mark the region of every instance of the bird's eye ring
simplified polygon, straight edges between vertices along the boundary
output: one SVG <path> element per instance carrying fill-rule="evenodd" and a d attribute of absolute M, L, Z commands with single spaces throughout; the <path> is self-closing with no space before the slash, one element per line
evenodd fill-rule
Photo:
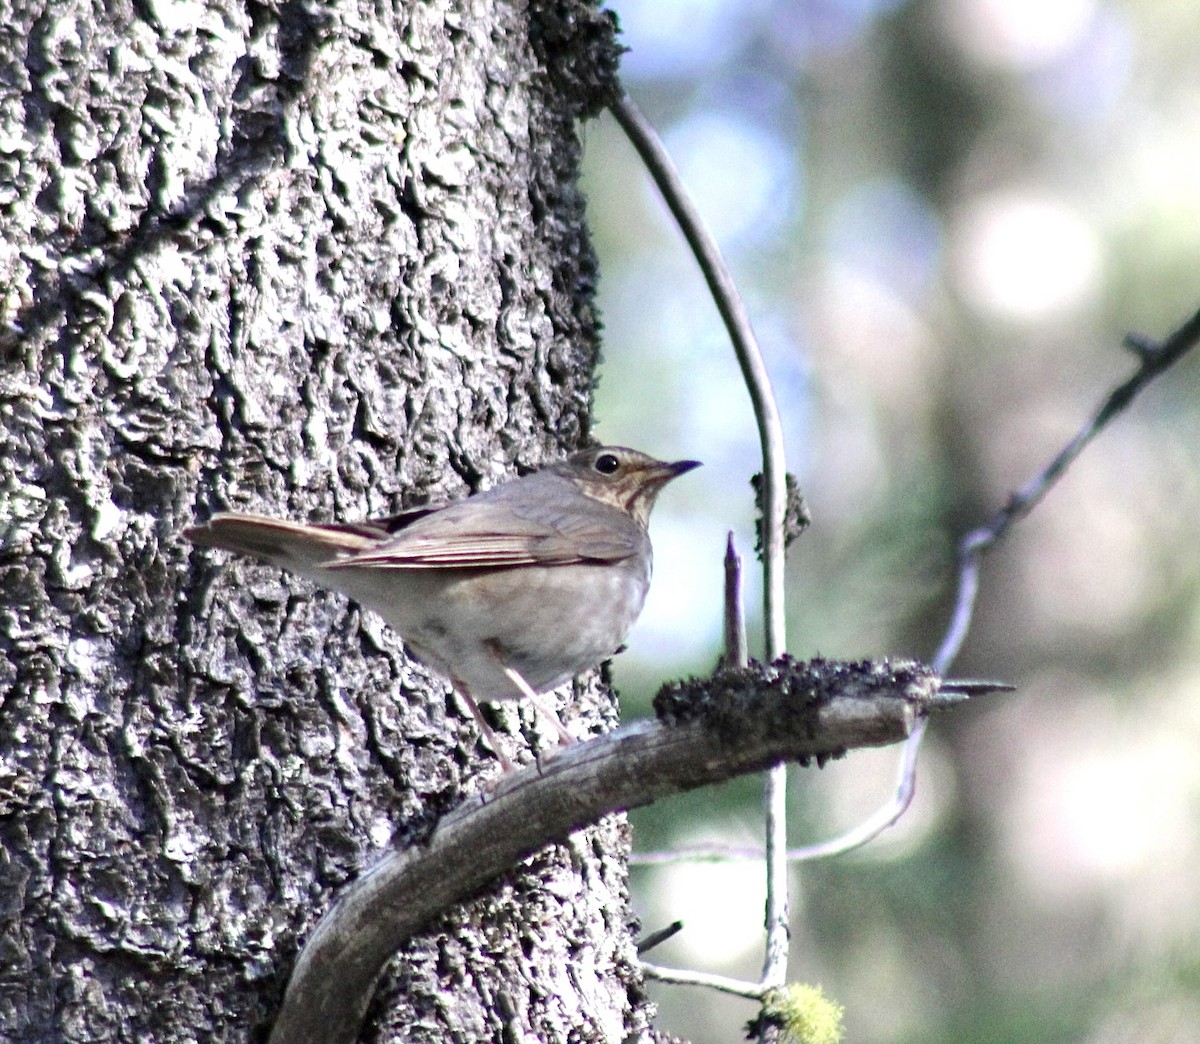
<path fill-rule="evenodd" d="M 594 463 L 594 467 L 597 472 L 606 475 L 612 475 L 619 469 L 620 463 L 618 459 L 614 454 L 608 453 L 604 453 L 597 457 Z"/>

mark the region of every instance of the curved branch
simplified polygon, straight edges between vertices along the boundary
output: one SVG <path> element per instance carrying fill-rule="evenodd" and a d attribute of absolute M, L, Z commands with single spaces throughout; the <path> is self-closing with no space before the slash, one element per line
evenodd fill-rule
<path fill-rule="evenodd" d="M 683 185 L 680 176 L 656 132 L 630 98 L 625 94 L 610 104 L 611 111 L 642 158 L 694 254 L 731 339 L 751 401 L 760 438 L 764 477 L 762 498 L 765 623 L 769 658 L 782 654 L 785 643 L 784 588 L 785 515 L 787 491 L 783 431 L 778 406 L 765 363 L 747 311 L 720 250 Z"/>
<path fill-rule="evenodd" d="M 761 538 L 764 572 L 764 617 L 766 656 L 771 660 L 783 653 L 786 643 L 786 617 L 784 603 L 784 573 L 787 536 L 787 481 L 782 423 L 770 378 L 746 309 L 720 250 L 684 187 L 678 172 L 653 128 L 628 96 L 623 94 L 609 106 L 649 170 L 695 256 L 729 334 L 749 393 L 759 432 L 763 465 L 761 493 Z M 766 940 L 763 974 L 763 984 L 778 986 L 785 981 L 790 937 L 786 858 L 786 767 L 773 765 L 764 780 L 767 885 Z"/>
<path fill-rule="evenodd" d="M 802 664 L 785 657 L 772 666 L 720 671 L 711 679 L 666 685 L 655 701 L 661 721 L 636 723 L 566 749 L 545 763 L 507 774 L 491 794 L 473 797 L 437 824 L 427 842 L 390 855 L 352 884 L 320 921 L 298 959 L 270 1040 L 274 1044 L 319 1040 L 329 1044 L 353 1044 L 378 979 L 393 952 L 444 909 L 478 891 L 483 885 L 538 849 L 607 814 L 789 760 L 821 762 L 855 747 L 886 745 L 904 739 L 922 713 L 958 701 L 955 688 L 915 661 L 850 664 L 819 660 Z"/>

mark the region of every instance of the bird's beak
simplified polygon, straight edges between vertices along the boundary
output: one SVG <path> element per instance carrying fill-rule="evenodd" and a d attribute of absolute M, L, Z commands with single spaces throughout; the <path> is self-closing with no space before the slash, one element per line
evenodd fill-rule
<path fill-rule="evenodd" d="M 683 460 L 664 464 L 664 469 L 669 472 L 669 477 L 673 479 L 682 475 L 701 466 L 702 462 L 691 460 Z"/>

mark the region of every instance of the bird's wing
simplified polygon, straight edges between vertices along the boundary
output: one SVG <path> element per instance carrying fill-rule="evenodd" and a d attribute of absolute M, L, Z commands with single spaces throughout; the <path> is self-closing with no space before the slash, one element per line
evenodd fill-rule
<path fill-rule="evenodd" d="M 526 565 L 564 565 L 592 561 L 619 561 L 639 551 L 639 530 L 635 522 L 614 511 L 615 520 L 606 509 L 595 512 L 554 510 L 479 496 L 409 519 L 404 515 L 372 521 L 363 527 L 346 527 L 355 533 L 376 532 L 389 534 L 370 546 L 324 563 L 329 568 L 490 568 Z"/>

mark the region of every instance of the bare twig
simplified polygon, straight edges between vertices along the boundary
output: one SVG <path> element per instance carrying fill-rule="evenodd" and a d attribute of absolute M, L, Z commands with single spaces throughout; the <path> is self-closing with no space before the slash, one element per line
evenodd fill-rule
<path fill-rule="evenodd" d="M 1012 527 L 1030 514 L 1085 448 L 1105 427 L 1125 410 L 1139 393 L 1156 377 L 1200 343 L 1200 311 L 1196 312 L 1161 343 L 1136 335 L 1128 335 L 1125 344 L 1135 352 L 1141 363 L 1129 378 L 1110 392 L 1086 423 L 1049 464 L 1013 495 L 987 524 L 963 536 L 958 548 L 958 583 L 956 599 L 947 630 L 931 663 L 940 674 L 949 671 L 972 625 L 979 586 L 982 559 Z M 922 720 L 906 740 L 902 756 L 897 789 L 892 798 L 871 817 L 840 837 L 789 852 L 790 859 L 803 860 L 842 854 L 861 847 L 895 824 L 906 812 L 915 794 L 917 757 L 926 727 Z"/>
<path fill-rule="evenodd" d="M 764 599 L 769 660 L 782 654 L 785 642 L 784 590 L 784 519 L 786 495 L 786 470 L 781 419 L 771 383 L 749 316 L 725 261 L 682 182 L 658 135 L 628 95 L 623 95 L 611 105 L 611 111 L 642 158 L 696 258 L 728 332 L 749 393 L 760 438 L 764 478 L 763 503 Z"/>
<path fill-rule="evenodd" d="M 676 848 L 654 851 L 634 851 L 629 858 L 630 865 L 649 866 L 666 865 L 685 862 L 720 862 L 730 860 L 763 860 L 765 853 L 762 846 L 732 846 L 719 842 L 683 846 Z"/>
<path fill-rule="evenodd" d="M 712 973 L 667 968 L 649 963 L 644 961 L 641 966 L 647 977 L 653 979 L 674 984 L 702 986 L 751 1000 L 762 1000 L 772 987 L 759 983 L 752 983 Z"/>
<path fill-rule="evenodd" d="M 787 889 L 788 875 L 786 855 L 787 847 L 787 821 L 786 808 L 787 772 L 786 765 L 780 762 L 769 769 L 765 775 L 763 801 L 764 813 L 766 882 L 764 959 L 760 981 L 764 988 L 785 985 L 790 944 L 790 901 Z"/>
<path fill-rule="evenodd" d="M 837 838 L 788 851 L 790 861 L 807 861 L 844 854 L 863 846 L 895 824 L 908 809 L 915 795 L 917 759 L 921 741 L 929 719 L 923 717 L 917 723 L 904 744 L 896 792 L 891 800 L 871 816 Z"/>
<path fill-rule="evenodd" d="M 750 396 L 759 433 L 763 463 L 762 531 L 766 660 L 773 660 L 783 652 L 786 640 L 784 589 L 786 474 L 782 426 L 769 375 L 745 307 L 719 249 L 687 193 L 671 159 L 650 124 L 629 97 L 624 94 L 611 105 L 613 113 L 645 163 L 695 255 L 730 336 Z M 790 919 L 787 891 L 786 846 L 786 769 L 782 764 L 769 770 L 764 782 L 767 864 L 766 937 L 763 983 L 769 986 L 785 983 Z"/>
<path fill-rule="evenodd" d="M 676 920 L 667 926 L 651 933 L 647 936 L 637 941 L 636 948 L 639 955 L 648 952 L 672 938 L 684 928 L 682 920 Z"/>
<path fill-rule="evenodd" d="M 1092 416 L 1050 463 L 1021 489 L 1011 495 L 1007 503 L 987 524 L 966 535 L 959 545 L 959 588 L 950 625 L 933 662 L 937 669 L 944 671 L 952 664 L 971 626 L 977 594 L 980 560 L 1015 524 L 1025 518 L 1036 507 L 1084 449 L 1111 421 L 1120 415 L 1152 380 L 1180 359 L 1200 341 L 1200 310 L 1159 344 L 1139 335 L 1127 335 L 1125 343 L 1137 356 L 1141 363 L 1128 379 L 1111 391 Z"/>

